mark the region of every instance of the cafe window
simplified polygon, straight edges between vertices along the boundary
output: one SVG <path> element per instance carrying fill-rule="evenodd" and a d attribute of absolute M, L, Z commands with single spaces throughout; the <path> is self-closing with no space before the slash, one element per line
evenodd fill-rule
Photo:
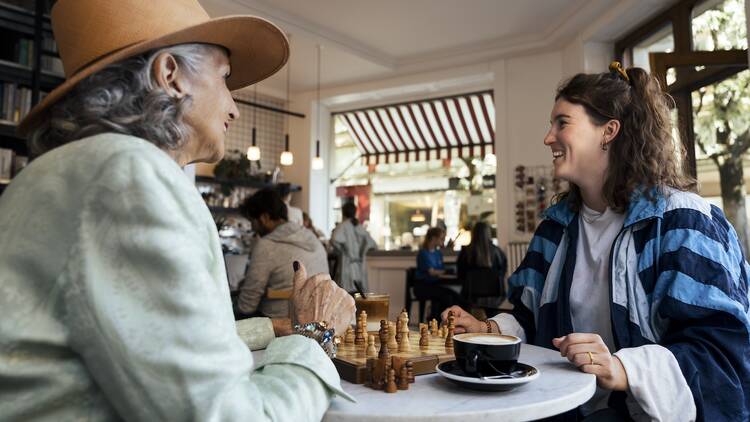
<path fill-rule="evenodd" d="M 340 206 L 347 201 L 353 201 L 359 206 L 358 217 L 364 221 L 380 248 L 388 250 L 399 249 L 416 250 L 430 226 L 444 226 L 448 239 L 453 240 L 455 249 L 470 241 L 468 230 L 475 221 L 484 221 L 495 226 L 495 206 L 494 105 L 491 91 L 448 97 L 334 113 L 335 142 L 333 168 L 336 199 L 333 205 L 336 219 L 340 219 Z"/>
<path fill-rule="evenodd" d="M 722 209 L 736 230 L 746 251 L 750 249 L 750 243 L 747 219 L 750 210 L 746 206 L 747 185 L 750 181 L 750 128 L 746 117 L 750 112 L 750 74 L 748 70 L 747 39 L 747 27 L 744 0 L 683 0 L 626 36 L 616 44 L 616 55 L 626 60 L 639 43 L 656 36 L 662 27 L 671 26 L 674 50 L 653 50 L 648 53 L 649 70 L 660 82 L 663 88 L 674 100 L 673 116 L 688 157 L 687 168 L 699 181 L 699 194 Z"/>

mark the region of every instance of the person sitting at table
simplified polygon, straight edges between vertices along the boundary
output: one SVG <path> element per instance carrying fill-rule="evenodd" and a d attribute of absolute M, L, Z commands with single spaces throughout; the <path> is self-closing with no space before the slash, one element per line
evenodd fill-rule
<path fill-rule="evenodd" d="M 356 216 L 357 209 L 353 202 L 347 202 L 342 207 L 342 222 L 335 227 L 331 236 L 330 245 L 337 257 L 337 281 L 341 287 L 350 292 L 354 292 L 358 290 L 355 284 L 355 280 L 365 292 L 369 292 L 368 280 L 366 268 L 366 255 L 368 251 L 376 248 L 377 244 L 367 231 L 360 223 Z"/>
<path fill-rule="evenodd" d="M 606 73 L 577 75 L 559 86 L 551 116 L 551 128 L 543 141 L 552 151 L 555 177 L 569 181 L 570 188 L 546 213 L 531 242 L 525 258 L 509 280 L 513 314 L 500 314 L 488 325 L 455 307 L 457 332 L 491 331 L 515 335 L 534 345 L 556 349 L 583 372 L 595 374 L 599 389 L 588 403 L 580 408 L 581 414 L 650 420 L 747 420 L 750 416 L 750 318 L 748 311 L 748 267 L 736 233 L 720 209 L 694 193 L 695 180 L 683 174 L 681 161 L 686 157 L 681 143 L 673 140 L 668 97 L 654 78 L 641 68 L 624 69 L 615 61 Z"/>
<path fill-rule="evenodd" d="M 462 304 L 460 296 L 457 292 L 445 286 L 440 285 L 441 277 L 446 273 L 441 248 L 445 241 L 445 231 L 438 227 L 432 227 L 427 230 L 421 247 L 417 255 L 414 292 L 416 299 L 429 300 L 431 312 L 429 318 L 440 318 L 440 311 L 451 305 Z"/>
<path fill-rule="evenodd" d="M 277 185 L 279 194 L 287 208 L 288 221 L 302 226 L 304 221 L 303 216 L 303 211 L 299 208 L 291 205 L 292 192 L 290 183 L 281 183 Z"/>
<path fill-rule="evenodd" d="M 292 270 L 290 263 L 295 260 L 302 263 L 314 274 L 329 272 L 326 252 L 321 243 L 311 231 L 300 225 L 287 221 L 287 208 L 277 191 L 272 189 L 262 189 L 246 199 L 240 207 L 241 214 L 250 220 L 254 231 L 260 236 L 255 243 L 251 252 L 244 281 L 239 285 L 238 308 L 243 315 L 256 315 L 274 318 L 283 318 L 289 314 L 289 301 L 282 299 L 273 299 L 266 297 L 267 290 L 291 290 Z"/>
<path fill-rule="evenodd" d="M 491 227 L 486 223 L 482 222 L 476 222 L 471 230 L 471 241 L 469 245 L 463 247 L 459 253 L 457 259 L 457 275 L 459 280 L 466 280 L 468 273 L 472 270 L 489 268 L 497 274 L 501 294 L 504 294 L 504 283 L 507 270 L 507 259 L 503 251 L 492 243 Z M 479 298 L 480 303 L 498 309 L 503 298 L 499 297 L 497 298 Z"/>
<path fill-rule="evenodd" d="M 289 322 L 256 317 L 242 322 L 252 348 L 267 347 L 262 361 L 255 363 L 234 322 L 218 233 L 208 208 L 182 167 L 191 162 L 216 162 L 223 157 L 226 128 L 239 114 L 230 92 L 269 77 L 284 65 L 290 52 L 284 33 L 268 21 L 251 15 L 211 19 L 197 1 L 57 0 L 51 11 L 52 29 L 68 79 L 44 98 L 18 126 L 36 158 L 13 180 L 0 197 L 0 361 L 0 421 L 58 420 L 198 421 L 320 421 L 334 395 L 344 395 L 336 369 L 318 342 L 297 334 L 274 339 L 274 334 L 302 333 L 315 338 L 314 325 L 293 328 Z M 305 269 L 298 265 L 294 286 L 295 319 L 302 324 L 325 320 L 341 334 L 354 316 L 354 300 L 323 274 L 307 278 Z"/>

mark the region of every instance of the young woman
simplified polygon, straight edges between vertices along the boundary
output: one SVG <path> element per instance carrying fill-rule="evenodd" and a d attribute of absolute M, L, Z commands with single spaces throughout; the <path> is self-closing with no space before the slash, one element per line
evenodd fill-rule
<path fill-rule="evenodd" d="M 682 173 L 679 159 L 684 153 L 673 139 L 667 97 L 647 71 L 637 68 L 625 70 L 615 61 L 607 74 L 579 74 L 559 87 L 551 116 L 551 128 L 543 141 L 552 151 L 555 176 L 568 181 L 572 187 L 546 214 L 531 243 L 525 259 L 509 280 L 514 313 L 497 316 L 490 325 L 492 331 L 514 334 L 535 345 L 556 349 L 582 371 L 596 375 L 599 388 L 593 398 L 578 410 L 584 415 L 599 411 L 614 417 L 657 420 L 747 420 L 750 416 L 750 352 L 747 266 L 735 232 L 720 210 L 691 191 L 696 183 Z M 455 308 L 461 330 L 484 331 L 488 325 Z"/>
<path fill-rule="evenodd" d="M 483 222 L 478 222 L 472 227 L 471 234 L 471 243 L 461 249 L 457 259 L 457 274 L 459 279 L 464 280 L 468 272 L 475 269 L 486 268 L 490 268 L 498 274 L 498 282 L 501 286 L 501 292 L 507 270 L 507 259 L 503 251 L 492 243 L 492 236 L 490 226 Z M 492 298 L 492 303 L 493 307 L 499 307 L 501 298 Z"/>
<path fill-rule="evenodd" d="M 440 318 L 440 310 L 453 305 L 460 304 L 461 300 L 459 294 L 455 291 L 445 286 L 441 286 L 439 278 L 441 275 L 445 274 L 445 270 L 441 248 L 445 241 L 445 231 L 441 228 L 437 227 L 433 227 L 427 230 L 425 238 L 417 256 L 417 266 L 415 276 L 416 281 L 414 291 L 417 298 L 430 300 L 432 312 L 429 318 Z"/>

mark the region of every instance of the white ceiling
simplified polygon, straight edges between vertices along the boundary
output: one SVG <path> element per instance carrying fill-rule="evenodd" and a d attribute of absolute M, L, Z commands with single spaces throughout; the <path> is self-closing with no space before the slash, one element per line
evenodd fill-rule
<path fill-rule="evenodd" d="M 643 18 L 664 8 L 675 0 L 376 0 L 199 0 L 211 15 L 250 14 L 261 16 L 276 24 L 291 36 L 291 92 L 313 90 L 316 84 L 316 47 L 321 44 L 322 64 L 321 86 L 328 87 L 413 73 L 488 62 L 505 57 L 561 48 L 595 22 L 617 10 L 623 11 L 624 19 L 618 19 L 614 28 L 610 24 L 598 33 L 602 41 L 610 40 Z M 285 94 L 285 69 L 259 86 L 267 93 Z"/>

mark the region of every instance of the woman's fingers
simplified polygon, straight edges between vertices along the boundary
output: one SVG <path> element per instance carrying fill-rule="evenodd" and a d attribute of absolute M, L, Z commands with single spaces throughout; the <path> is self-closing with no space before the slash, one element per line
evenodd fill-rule
<path fill-rule="evenodd" d="M 567 351 L 568 347 L 573 344 L 586 343 L 599 343 L 604 344 L 600 336 L 596 334 L 582 333 L 573 333 L 559 338 L 553 339 L 553 345 L 559 349 L 562 356 L 567 356 Z"/>
<path fill-rule="evenodd" d="M 441 318 L 443 321 L 447 321 L 448 317 L 448 313 L 452 311 L 456 319 L 460 318 L 462 315 L 466 313 L 461 307 L 454 305 L 444 310 L 441 314 Z"/>

